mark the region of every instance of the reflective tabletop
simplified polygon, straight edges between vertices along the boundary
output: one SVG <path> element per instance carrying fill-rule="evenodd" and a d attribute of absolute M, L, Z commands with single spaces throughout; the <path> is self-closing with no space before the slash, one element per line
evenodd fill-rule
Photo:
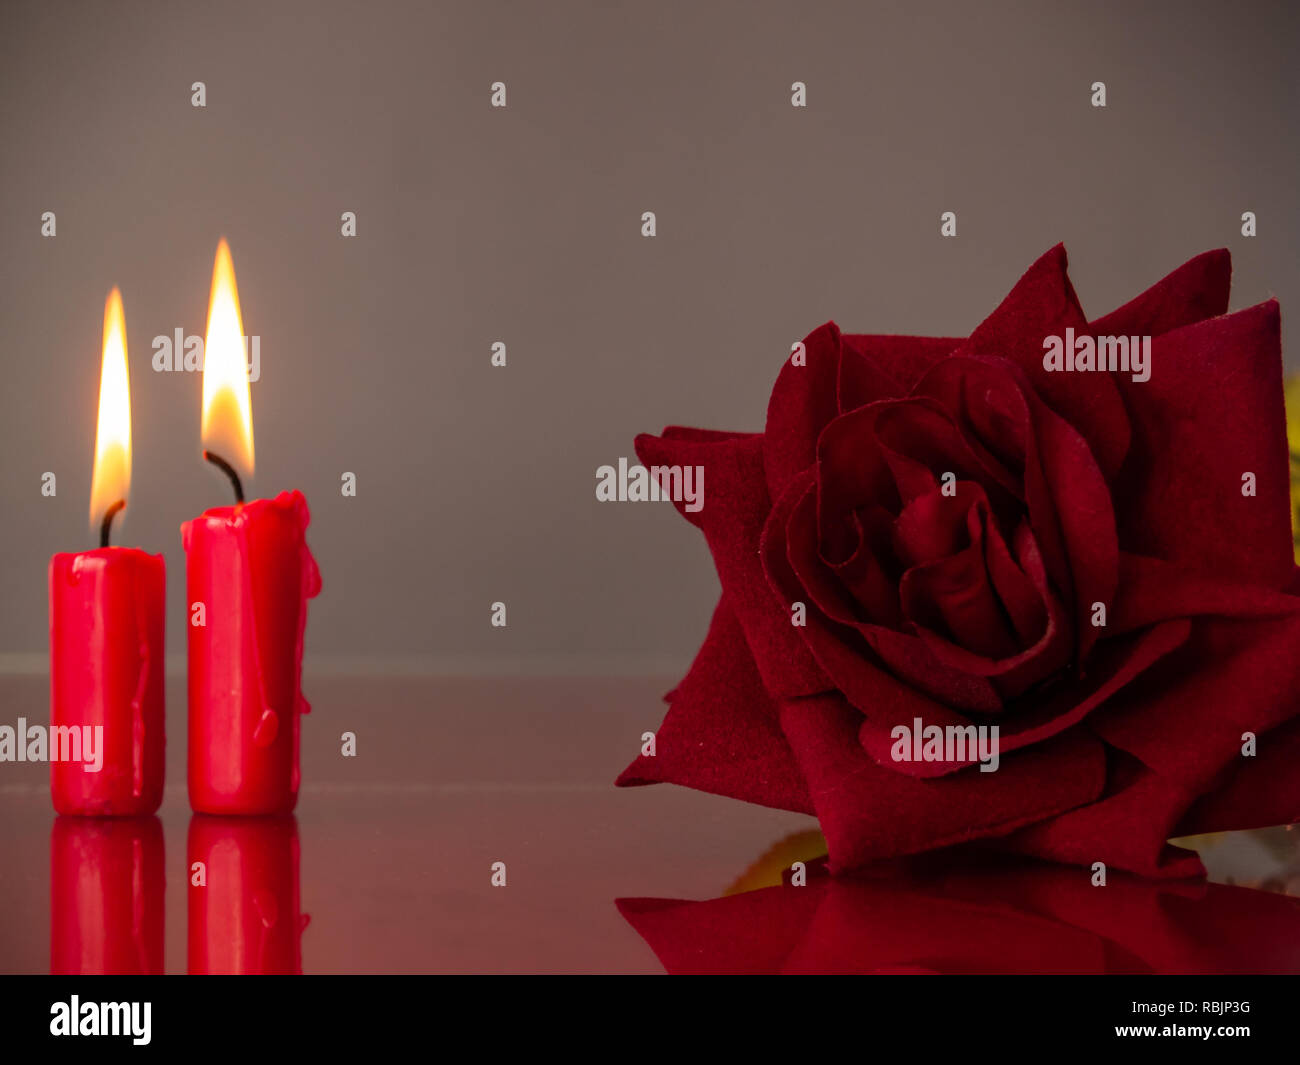
<path fill-rule="evenodd" d="M 56 817 L 50 804 L 47 764 L 0 764 L 0 972 L 301 972 L 306 973 L 683 972 L 1300 972 L 1300 832 L 1277 828 L 1195 838 L 1210 881 L 1147 881 L 1112 871 L 1105 889 L 1094 888 L 1086 869 L 951 853 L 880 865 L 851 878 L 823 876 L 817 862 L 825 849 L 813 819 L 669 786 L 617 790 L 612 782 L 660 720 L 668 678 L 311 678 L 303 684 L 314 705 L 302 728 L 303 780 L 296 815 L 285 818 L 216 818 L 191 814 L 185 792 L 184 681 L 169 680 L 168 786 L 157 818 L 104 820 Z M 47 721 L 47 681 L 42 677 L 0 677 L 6 723 Z M 807 884 L 790 885 L 793 863 L 806 863 Z M 348 732 L 355 734 L 355 756 L 343 755 Z"/>

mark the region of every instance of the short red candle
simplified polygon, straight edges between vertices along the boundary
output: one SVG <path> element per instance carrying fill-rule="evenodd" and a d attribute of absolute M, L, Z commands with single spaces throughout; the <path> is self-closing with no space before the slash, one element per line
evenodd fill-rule
<path fill-rule="evenodd" d="M 49 751 L 53 805 L 60 814 L 101 815 L 153 814 L 161 803 L 164 779 L 164 641 L 165 567 L 163 557 L 128 548 L 110 547 L 76 554 L 62 553 L 53 556 L 49 570 L 51 721 Z M 97 747 L 98 772 L 85 756 L 87 737 Z M 81 745 L 81 761 L 66 760 L 57 756 L 75 752 Z"/>
<path fill-rule="evenodd" d="M 161 803 L 164 775 L 164 651 L 165 565 L 162 557 L 134 549 L 108 546 L 114 516 L 126 506 L 131 481 L 131 426 L 125 317 L 120 292 L 114 287 L 105 305 L 98 417 L 90 505 L 91 526 L 99 532 L 101 548 L 81 553 L 54 555 L 49 566 L 49 612 L 51 699 L 49 749 L 52 801 L 60 814 L 99 815 L 137 815 L 153 813 Z"/>
<path fill-rule="evenodd" d="M 163 973 L 165 861 L 162 829 L 157 817 L 128 818 L 108 820 L 58 817 L 51 832 L 50 899 L 50 968 L 51 974 L 122 975 Z"/>
<path fill-rule="evenodd" d="M 187 868 L 191 870 L 188 901 L 188 973 L 239 975 L 300 974 L 302 970 L 300 937 L 310 918 L 300 913 L 299 876 L 299 845 L 296 821 L 292 816 L 261 818 L 224 818 L 198 815 L 192 818 L 189 830 Z M 203 884 L 196 883 L 195 863 L 202 863 Z"/>
<path fill-rule="evenodd" d="M 319 571 L 304 538 L 310 517 L 305 498 L 297 491 L 229 507 L 214 508 L 181 527 L 187 557 L 189 714 L 188 721 L 188 779 L 191 807 L 200 814 L 284 814 L 294 809 L 299 785 L 299 714 L 311 710 L 300 689 L 301 664 L 308 600 L 320 592 Z M 197 624 L 196 603 L 204 607 L 204 625 Z"/>

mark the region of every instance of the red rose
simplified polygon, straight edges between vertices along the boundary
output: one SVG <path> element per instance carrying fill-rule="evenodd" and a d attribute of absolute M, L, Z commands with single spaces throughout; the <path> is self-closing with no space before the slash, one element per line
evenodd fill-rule
<path fill-rule="evenodd" d="M 669 782 L 818 816 L 835 870 L 976 839 L 1063 862 L 1111 864 L 1150 875 L 1201 873 L 1196 855 L 1165 845 L 1171 836 L 1300 820 L 1300 591 L 1292 548 L 1278 309 L 1275 300 L 1227 315 L 1230 263 L 1226 250 L 1202 254 L 1112 314 L 1089 323 L 1068 280 L 1061 246 L 1042 257 L 968 340 L 843 334 L 829 323 L 806 337 L 806 365 L 787 362 L 774 387 L 763 433 L 724 433 L 678 428 L 636 440 L 644 464 L 704 466 L 704 509 L 683 514 L 704 531 L 723 589 L 706 642 L 670 702 L 653 757 L 641 757 L 620 776 L 619 785 Z M 1147 373 L 1048 369 L 1049 338 L 1152 337 Z M 952 736 L 997 727 L 998 769 L 984 773 L 972 754 L 900 760 L 899 735 L 918 722 Z"/>

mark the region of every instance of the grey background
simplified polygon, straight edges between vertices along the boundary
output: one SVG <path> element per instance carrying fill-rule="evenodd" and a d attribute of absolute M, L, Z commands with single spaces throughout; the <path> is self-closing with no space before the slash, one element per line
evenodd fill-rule
<path fill-rule="evenodd" d="M 974 328 L 1039 253 L 1064 240 L 1084 309 L 1102 314 L 1200 250 L 1227 245 L 1235 258 L 1233 309 L 1278 296 L 1289 350 L 1300 287 L 1297 135 L 1300 22 L 1293 4 L 371 3 L 5 4 L 0 9 L 0 500 L 0 662 L 40 669 L 46 645 L 46 566 L 52 552 L 92 546 L 87 520 L 104 295 L 119 284 L 127 312 L 135 444 L 133 498 L 121 540 L 167 554 L 171 652 L 183 652 L 184 559 L 177 526 L 228 494 L 199 458 L 199 376 L 150 370 L 154 335 L 203 332 L 213 254 L 220 234 L 232 242 L 246 332 L 262 336 L 262 380 L 253 386 L 258 496 L 300 487 L 315 514 L 309 537 L 325 578 L 308 627 L 308 656 L 316 668 L 557 672 L 673 671 L 684 666 L 706 628 L 717 585 L 703 540 L 665 504 L 597 504 L 594 469 L 631 453 L 632 436 L 670 423 L 761 429 L 769 388 L 792 343 L 830 317 L 847 330 L 962 335 Z M 509 628 L 490 628 L 489 604 L 508 603 Z M 958 238 L 939 237 L 942 211 L 958 212 Z M 507 82 L 508 109 L 489 107 L 489 85 Z M 1259 237 L 1240 237 L 1241 211 L 1258 213 Z M 808 108 L 790 107 L 792 81 L 808 83 Z M 489 366 L 494 340 L 508 344 L 508 369 Z M 339 236 L 342 211 L 357 212 L 359 236 Z M 1089 106 L 1092 81 L 1107 83 L 1108 108 Z M 41 238 L 40 214 L 57 212 L 58 237 Z M 358 474 L 357 498 L 340 497 L 341 472 Z M 644 210 L 657 212 L 658 236 L 639 236 Z M 190 106 L 193 81 L 207 83 L 207 109 Z M 39 494 L 45 470 L 58 474 L 58 497 Z"/>

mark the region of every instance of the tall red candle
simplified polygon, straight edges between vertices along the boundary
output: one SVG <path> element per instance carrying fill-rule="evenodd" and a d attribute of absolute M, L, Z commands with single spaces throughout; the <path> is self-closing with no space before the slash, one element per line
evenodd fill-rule
<path fill-rule="evenodd" d="M 303 537 L 310 518 L 304 497 L 296 491 L 265 500 L 212 509 L 181 527 L 187 558 L 188 602 L 205 606 L 206 624 L 189 626 L 189 794 L 195 812 L 251 814 L 286 813 L 294 808 L 299 784 L 299 714 L 310 710 L 299 686 L 308 599 L 320 590 L 319 574 Z"/>
<path fill-rule="evenodd" d="M 51 683 L 49 750 L 52 801 L 59 814 L 136 815 L 153 813 L 161 802 L 164 778 L 164 691 L 163 687 L 165 570 L 164 558 L 135 549 L 107 546 L 113 516 L 124 508 L 130 485 L 131 451 L 129 392 L 124 318 L 120 294 L 114 289 L 107 300 L 91 509 L 91 524 L 100 526 L 101 548 L 85 552 L 55 554 L 49 566 L 50 679 Z"/>
<path fill-rule="evenodd" d="M 165 867 L 163 833 L 159 819 L 153 817 L 97 819 L 59 817 L 55 819 L 50 842 L 50 970 L 52 974 L 94 975 L 159 974 L 163 972 Z"/>
<path fill-rule="evenodd" d="M 273 499 L 244 502 L 240 474 L 253 471 L 251 404 L 241 319 L 230 251 L 223 239 L 217 251 L 205 346 L 203 420 L 204 455 L 228 474 L 237 500 L 234 506 L 214 508 L 181 526 L 187 561 L 189 713 L 188 718 L 188 780 L 191 805 L 195 812 L 213 814 L 285 814 L 295 807 L 299 784 L 299 715 L 311 710 L 300 690 L 301 665 L 308 601 L 320 591 L 320 575 L 304 537 L 310 514 L 301 492 L 284 492 Z"/>

